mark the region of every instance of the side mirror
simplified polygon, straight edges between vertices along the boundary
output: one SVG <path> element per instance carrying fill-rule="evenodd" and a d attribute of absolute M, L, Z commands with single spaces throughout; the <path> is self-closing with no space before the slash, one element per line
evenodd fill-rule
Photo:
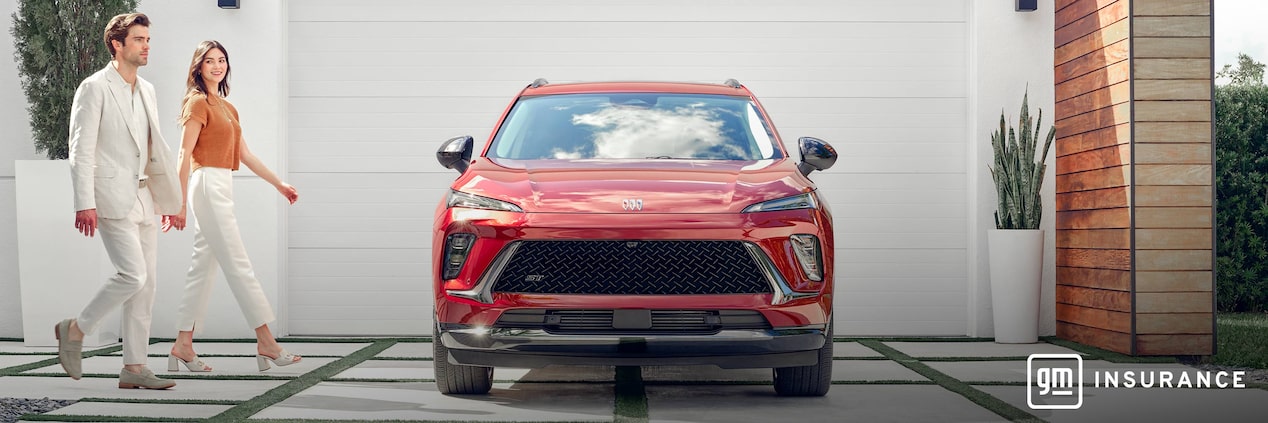
<path fill-rule="evenodd" d="M 820 171 L 825 170 L 833 166 L 838 157 L 837 153 L 833 147 L 823 140 L 811 137 L 799 137 L 800 152 L 803 160 L 798 165 L 798 169 L 802 174 L 807 176 L 812 172 L 818 170 Z"/>
<path fill-rule="evenodd" d="M 472 156 L 473 144 L 473 139 L 470 135 L 451 138 L 444 142 L 437 151 L 436 156 L 438 161 L 443 167 L 456 170 L 464 174 L 468 167 Z"/>

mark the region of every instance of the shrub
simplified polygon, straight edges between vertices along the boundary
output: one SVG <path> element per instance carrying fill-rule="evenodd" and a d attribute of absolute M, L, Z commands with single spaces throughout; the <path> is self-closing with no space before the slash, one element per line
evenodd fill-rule
<path fill-rule="evenodd" d="M 1220 311 L 1262 311 L 1268 308 L 1268 86 L 1253 83 L 1217 86 L 1215 90 L 1216 173 L 1217 293 L 1217 305 Z"/>
<path fill-rule="evenodd" d="M 111 58 L 103 40 L 104 27 L 114 15 L 135 11 L 137 0 L 19 0 L 17 12 L 12 15 L 13 25 L 10 32 L 13 37 L 21 84 L 28 101 L 31 128 L 37 152 L 44 152 L 49 159 L 64 159 L 68 157 L 69 114 L 75 90 L 82 80 L 103 67 Z"/>

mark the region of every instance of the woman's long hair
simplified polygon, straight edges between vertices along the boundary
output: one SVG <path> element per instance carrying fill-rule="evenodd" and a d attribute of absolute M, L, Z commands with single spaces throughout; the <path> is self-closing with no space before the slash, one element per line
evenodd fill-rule
<path fill-rule="evenodd" d="M 225 75 L 216 88 L 217 93 L 222 97 L 227 97 L 230 89 L 229 82 L 231 71 L 229 56 L 224 46 L 216 40 L 208 40 L 200 43 L 193 54 L 186 82 L 187 91 L 182 101 L 182 111 L 188 111 L 187 103 L 196 95 L 200 94 L 211 97 L 201 71 L 201 66 L 207 55 L 213 49 L 219 49 L 225 56 L 226 67 Z M 183 115 L 180 120 L 182 124 L 188 117 Z"/>

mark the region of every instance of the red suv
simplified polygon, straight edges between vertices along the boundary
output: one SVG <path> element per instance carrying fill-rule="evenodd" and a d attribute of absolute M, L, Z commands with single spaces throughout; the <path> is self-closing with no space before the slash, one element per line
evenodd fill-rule
<path fill-rule="evenodd" d="M 830 167 L 838 157 L 830 145 L 816 138 L 799 138 L 801 162 L 791 159 L 763 108 L 750 91 L 732 79 L 723 84 L 631 82 L 549 84 L 540 79 L 523 89 L 503 114 L 484 151 L 474 159 L 471 135 L 447 140 L 436 153 L 441 164 L 461 173 L 435 212 L 433 249 L 435 379 L 441 393 L 478 395 L 490 391 L 494 367 L 542 367 L 552 365 L 715 365 L 725 368 L 773 368 L 775 391 L 781 395 L 824 396 L 831 385 L 832 350 L 833 236 L 831 213 L 807 174 Z"/>

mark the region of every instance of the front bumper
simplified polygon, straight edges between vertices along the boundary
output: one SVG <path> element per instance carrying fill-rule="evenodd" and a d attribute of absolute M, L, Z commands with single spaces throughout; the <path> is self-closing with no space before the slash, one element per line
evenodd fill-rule
<path fill-rule="evenodd" d="M 500 367 L 537 368 L 553 365 L 716 365 L 723 368 L 773 368 L 815 365 L 819 362 L 818 350 L 830 341 L 823 325 L 797 328 L 749 330 L 726 330 L 706 335 L 574 335 L 552 334 L 543 330 L 472 327 L 468 325 L 442 323 L 436 340 L 449 349 L 449 361 L 453 364 Z"/>

